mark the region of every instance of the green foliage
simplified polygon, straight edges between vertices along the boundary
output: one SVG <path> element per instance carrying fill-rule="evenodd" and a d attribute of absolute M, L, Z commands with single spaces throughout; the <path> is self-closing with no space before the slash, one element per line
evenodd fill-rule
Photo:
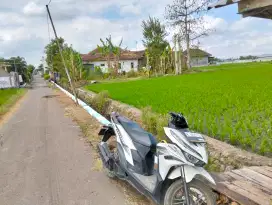
<path fill-rule="evenodd" d="M 138 72 L 140 76 L 144 76 L 148 77 L 149 75 L 149 70 L 145 67 L 141 67 L 143 68 L 140 68 Z"/>
<path fill-rule="evenodd" d="M 19 75 L 21 75 L 23 79 L 24 82 L 29 82 L 30 78 L 29 73 L 27 66 L 27 64 L 24 58 L 19 56 L 17 57 L 12 57 L 8 59 L 2 59 L 2 61 L 11 65 L 7 67 L 8 71 L 9 72 L 13 72 L 17 71 Z"/>
<path fill-rule="evenodd" d="M 142 119 L 144 126 L 145 124 L 145 129 L 152 133 L 156 135 L 157 133 L 157 122 L 156 117 L 157 117 L 155 113 L 153 113 L 151 107 L 147 107 L 142 110 Z"/>
<path fill-rule="evenodd" d="M 60 52 L 59 54 L 59 49 L 57 44 L 57 40 L 55 39 L 53 39 L 45 48 L 45 52 L 46 56 L 45 60 L 51 71 L 59 72 L 62 70 L 63 66 L 61 59 Z M 59 38 L 58 40 L 61 47 L 64 50 L 68 47 L 67 43 L 66 45 L 63 38 Z"/>
<path fill-rule="evenodd" d="M 138 73 L 133 70 L 132 70 L 128 72 L 127 71 L 126 76 L 129 78 L 137 77 L 138 75 Z"/>
<path fill-rule="evenodd" d="M 167 41 L 165 39 L 167 35 L 167 33 L 165 27 L 160 21 L 159 19 L 155 18 L 149 17 L 149 19 L 145 21 L 142 21 L 143 36 L 144 36 L 143 44 L 144 44 L 148 51 L 148 65 L 150 65 L 153 72 L 159 72 L 160 58 L 165 48 L 169 45 Z"/>
<path fill-rule="evenodd" d="M 104 73 L 103 75 L 103 79 L 108 79 L 110 77 L 110 73 Z"/>
<path fill-rule="evenodd" d="M 120 82 L 94 85 L 88 87 L 91 91 L 99 92 L 103 90 L 108 90 L 112 98 L 135 106 L 139 108 L 151 106 L 154 111 L 158 113 L 165 114 L 171 111 L 182 112 L 188 119 L 189 124 L 192 129 L 198 131 L 216 138 L 250 150 L 271 156 L 272 150 L 272 122 L 271 118 L 272 114 L 272 71 L 270 63 L 249 63 L 247 64 L 238 64 L 227 65 L 225 69 L 221 70 L 221 66 L 212 66 L 216 72 L 204 72 L 179 76 L 171 76 L 124 82 Z M 150 130 L 154 126 L 153 121 L 154 117 L 150 116 Z"/>
<path fill-rule="evenodd" d="M 102 39 L 100 39 L 100 40 L 102 44 L 101 46 L 98 45 L 97 47 L 100 53 L 107 59 L 107 63 L 108 69 L 110 69 L 112 68 L 111 57 L 114 56 L 113 71 L 114 71 L 112 74 L 116 75 L 114 76 L 118 75 L 119 62 L 119 58 L 121 54 L 122 50 L 121 47 L 123 40 L 120 41 L 118 45 L 114 45 L 112 41 L 111 36 L 109 36 L 105 41 Z"/>
<path fill-rule="evenodd" d="M 88 71 L 85 71 L 83 66 L 81 57 L 79 53 L 73 49 L 72 45 L 70 45 L 66 44 L 63 38 L 58 38 L 59 42 L 63 52 L 63 56 L 70 76 L 72 80 L 76 82 L 85 79 L 83 78 L 89 75 L 83 75 L 84 72 L 88 74 Z M 54 39 L 45 47 L 46 61 L 50 71 L 55 72 L 59 72 L 62 78 L 67 78 L 68 80 L 67 76 L 61 57 L 57 43 L 57 39 Z"/>
<path fill-rule="evenodd" d="M 153 112 L 151 108 L 152 107 L 146 107 L 142 109 L 142 121 L 145 127 L 145 129 L 156 136 L 158 140 L 165 140 L 165 135 L 163 127 L 165 127 L 167 124 L 167 118 L 165 115 L 161 115 Z"/>
<path fill-rule="evenodd" d="M 95 66 L 94 71 L 97 75 L 103 75 L 103 73 L 100 66 Z"/>
<path fill-rule="evenodd" d="M 27 76 L 28 82 L 30 82 L 32 78 L 32 74 L 35 69 L 35 67 L 34 66 L 30 64 L 30 65 L 27 66 Z"/>
<path fill-rule="evenodd" d="M 43 77 L 45 80 L 49 80 L 50 76 L 49 74 L 44 74 Z"/>
<path fill-rule="evenodd" d="M 249 56 L 240 56 L 240 58 L 238 59 L 243 60 L 254 60 L 258 58 L 257 56 L 247 55 Z"/>
<path fill-rule="evenodd" d="M 103 91 L 101 92 L 95 96 L 87 99 L 85 99 L 87 103 L 95 109 L 95 110 L 103 115 L 104 115 L 108 114 L 108 110 L 111 102 L 109 98 L 109 93 L 107 91 Z"/>

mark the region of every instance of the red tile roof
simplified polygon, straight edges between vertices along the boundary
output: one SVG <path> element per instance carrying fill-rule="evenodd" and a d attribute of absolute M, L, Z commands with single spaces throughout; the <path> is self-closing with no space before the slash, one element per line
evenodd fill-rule
<path fill-rule="evenodd" d="M 123 60 L 135 60 L 144 58 L 145 50 L 137 51 L 122 50 L 121 53 L 120 58 L 118 59 Z M 99 52 L 98 48 L 95 49 L 87 54 L 81 54 L 82 60 L 86 62 L 86 61 L 90 62 L 95 61 L 106 61 L 107 59 L 107 57 L 102 55 L 103 54 Z M 111 60 L 114 60 L 114 56 L 112 54 L 110 57 Z"/>

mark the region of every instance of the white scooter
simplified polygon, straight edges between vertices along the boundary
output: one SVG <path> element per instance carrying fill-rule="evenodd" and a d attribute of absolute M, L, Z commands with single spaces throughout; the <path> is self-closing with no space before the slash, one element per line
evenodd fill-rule
<path fill-rule="evenodd" d="M 102 140 L 98 146 L 103 163 L 110 177 L 117 177 L 127 181 L 143 194 L 152 198 L 157 204 L 170 205 L 215 205 L 215 196 L 206 183 L 215 183 L 213 179 L 210 175 L 203 167 L 208 162 L 208 158 L 205 146 L 205 141 L 201 134 L 195 133 L 189 131 L 187 122 L 181 114 L 174 113 L 170 113 L 171 119 L 167 127 L 164 128 L 166 135 L 171 143 L 157 143 L 155 137 L 141 128 L 138 124 L 116 113 L 111 113 L 111 125 L 105 126 L 100 130 L 99 135 L 103 135 Z M 113 149 L 108 148 L 111 136 L 116 136 L 117 147 Z"/>

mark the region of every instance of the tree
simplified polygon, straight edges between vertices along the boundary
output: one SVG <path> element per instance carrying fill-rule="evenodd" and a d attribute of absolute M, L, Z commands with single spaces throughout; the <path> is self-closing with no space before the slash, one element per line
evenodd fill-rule
<path fill-rule="evenodd" d="M 122 38 L 120 42 L 117 46 L 114 45 L 112 41 L 111 36 L 109 36 L 105 41 L 101 39 L 100 40 L 102 44 L 101 46 L 98 45 L 97 47 L 99 51 L 107 60 L 108 68 L 112 68 L 111 59 L 112 58 L 114 58 L 114 62 L 113 66 L 115 74 L 116 75 L 118 74 L 119 64 L 119 60 L 122 50 L 121 46 L 123 41 Z"/>
<path fill-rule="evenodd" d="M 254 60 L 258 58 L 257 56 L 247 55 L 249 56 L 240 56 L 239 60 Z"/>
<path fill-rule="evenodd" d="M 74 81 L 78 81 L 83 79 L 83 67 L 82 60 L 80 55 L 77 51 L 73 49 L 72 45 L 68 45 L 63 38 L 59 38 L 58 40 L 62 49 L 63 53 L 64 60 L 65 60 L 68 71 L 72 80 Z M 49 71 L 54 72 L 59 72 L 62 77 L 63 78 L 67 80 L 67 75 L 64 67 L 63 64 L 59 50 L 56 39 L 53 39 L 45 48 L 45 52 L 46 56 L 45 60 L 48 66 Z"/>
<path fill-rule="evenodd" d="M 162 54 L 161 57 L 161 65 L 163 72 L 163 74 L 166 74 L 168 72 L 173 72 L 173 60 L 172 62 L 173 56 L 173 51 L 169 43 L 168 46 L 164 49 Z"/>
<path fill-rule="evenodd" d="M 167 35 L 167 33 L 164 25 L 156 18 L 149 17 L 149 19 L 145 21 L 142 21 L 143 35 L 144 38 L 143 43 L 146 48 L 147 48 L 149 55 L 149 65 L 151 65 L 151 69 L 156 72 L 159 66 L 160 62 L 160 57 L 162 54 L 164 50 L 168 45 L 168 43 L 165 39 Z"/>
<path fill-rule="evenodd" d="M 108 42 L 109 41 L 111 41 L 111 37 L 110 35 L 107 41 L 107 38 L 105 42 L 103 39 L 100 39 L 100 40 L 102 44 L 102 46 L 100 46 L 98 45 L 97 47 L 99 51 L 102 55 L 102 56 L 106 57 L 107 61 L 108 69 L 110 69 L 111 68 L 110 57 L 112 55 L 112 51 Z"/>
<path fill-rule="evenodd" d="M 31 64 L 27 65 L 27 71 L 28 81 L 30 82 L 32 78 L 32 74 L 35 69 L 36 68 L 32 65 Z"/>
<path fill-rule="evenodd" d="M 59 54 L 59 49 L 57 44 L 57 40 L 55 39 L 53 39 L 45 48 L 45 52 L 46 56 L 45 60 L 47 64 L 50 71 L 52 71 L 59 72 L 63 70 L 63 66 L 60 53 Z M 59 43 L 62 49 L 63 50 L 64 50 L 69 47 L 68 46 L 65 42 L 63 38 L 59 37 L 61 38 L 58 38 Z"/>
<path fill-rule="evenodd" d="M 37 70 L 43 72 L 44 68 L 43 64 L 41 64 L 39 65 Z"/>
<path fill-rule="evenodd" d="M 29 82 L 29 80 L 27 72 L 27 64 L 24 58 L 19 56 L 15 57 L 11 57 L 11 58 L 7 60 L 9 62 L 10 66 L 8 68 L 8 72 L 12 72 L 11 71 L 15 72 L 17 71 L 19 75 L 21 75 L 23 79 L 24 82 Z"/>
<path fill-rule="evenodd" d="M 191 69 L 191 63 L 190 48 L 192 41 L 197 39 L 208 34 L 210 30 L 204 27 L 206 23 L 203 17 L 207 10 L 207 7 L 211 0 L 174 0 L 173 4 L 166 6 L 166 18 L 170 21 L 171 25 L 179 28 L 179 34 L 183 40 L 186 44 L 187 56 L 187 67 Z"/>

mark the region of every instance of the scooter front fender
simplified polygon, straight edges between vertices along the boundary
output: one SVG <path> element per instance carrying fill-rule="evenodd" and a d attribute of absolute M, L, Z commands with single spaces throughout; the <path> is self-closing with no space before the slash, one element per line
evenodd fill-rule
<path fill-rule="evenodd" d="M 184 165 L 185 178 L 186 182 L 187 183 L 191 182 L 196 175 L 200 175 L 202 176 L 210 182 L 215 185 L 215 182 L 211 175 L 203 168 L 202 167 L 198 167 L 186 165 Z M 179 177 L 181 177 L 181 172 L 180 167 L 178 167 L 174 169 L 168 176 L 169 179 L 175 179 Z"/>

